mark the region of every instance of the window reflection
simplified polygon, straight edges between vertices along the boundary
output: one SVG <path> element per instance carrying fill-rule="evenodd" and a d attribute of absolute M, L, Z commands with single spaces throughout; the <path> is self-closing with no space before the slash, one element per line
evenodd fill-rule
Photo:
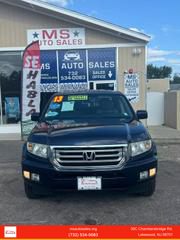
<path fill-rule="evenodd" d="M 1 115 L 0 122 L 1 124 L 18 123 L 20 122 L 20 111 L 21 97 L 20 99 L 21 93 L 21 52 L 0 52 L 0 91 L 1 91 L 0 95 L 1 99 L 0 106 L 0 114 L 2 111 L 2 117 Z"/>

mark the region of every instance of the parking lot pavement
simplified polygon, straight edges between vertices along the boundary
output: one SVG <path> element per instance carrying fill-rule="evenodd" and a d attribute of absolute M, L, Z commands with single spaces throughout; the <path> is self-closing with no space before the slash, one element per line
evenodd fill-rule
<path fill-rule="evenodd" d="M 157 182 L 157 188 L 155 194 L 150 197 L 139 197 L 118 192 L 119 191 L 93 192 L 63 192 L 58 195 L 44 198 L 37 200 L 28 200 L 25 196 L 23 188 L 23 183 L 21 175 L 21 156 L 22 142 L 18 141 L 0 141 L 0 225 L 6 225 L 10 224 L 17 225 L 21 225 L 25 224 L 30 225 L 89 225 L 94 224 L 111 225 L 161 225 L 165 224 L 179 225 L 180 221 L 180 158 L 179 145 L 158 145 L 159 159 L 159 168 Z"/>

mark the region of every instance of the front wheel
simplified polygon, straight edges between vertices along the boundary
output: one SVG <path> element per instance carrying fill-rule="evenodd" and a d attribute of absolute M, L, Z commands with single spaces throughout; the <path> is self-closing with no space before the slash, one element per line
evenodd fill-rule
<path fill-rule="evenodd" d="M 156 185 L 156 179 L 154 178 L 152 179 L 146 183 L 144 187 L 138 192 L 138 195 L 145 196 L 152 196 L 155 191 Z"/>
<path fill-rule="evenodd" d="M 25 193 L 27 198 L 32 199 L 37 199 L 41 197 L 41 195 L 34 192 L 33 187 L 29 184 L 26 182 L 24 182 L 24 187 Z"/>

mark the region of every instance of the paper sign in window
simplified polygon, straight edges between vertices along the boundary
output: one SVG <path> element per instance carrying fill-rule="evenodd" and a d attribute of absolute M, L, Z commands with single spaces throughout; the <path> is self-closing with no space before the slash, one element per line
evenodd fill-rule
<path fill-rule="evenodd" d="M 61 111 L 63 112 L 68 111 L 73 111 L 74 109 L 74 102 L 72 101 L 68 101 L 70 102 L 67 101 L 65 102 L 63 102 Z"/>

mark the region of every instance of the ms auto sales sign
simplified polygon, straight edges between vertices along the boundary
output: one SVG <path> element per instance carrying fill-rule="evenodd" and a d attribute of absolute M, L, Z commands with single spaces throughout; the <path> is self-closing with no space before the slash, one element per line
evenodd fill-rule
<path fill-rule="evenodd" d="M 139 74 L 133 73 L 135 74 L 125 74 L 124 77 L 124 91 L 126 96 L 131 103 L 137 103 L 139 100 Z"/>
<path fill-rule="evenodd" d="M 40 49 L 56 49 L 65 47 L 76 46 L 81 46 L 85 45 L 85 29 L 83 28 L 62 28 L 58 29 L 32 29 L 27 31 L 27 36 L 28 44 L 30 44 L 31 42 L 38 41 L 39 39 Z"/>

